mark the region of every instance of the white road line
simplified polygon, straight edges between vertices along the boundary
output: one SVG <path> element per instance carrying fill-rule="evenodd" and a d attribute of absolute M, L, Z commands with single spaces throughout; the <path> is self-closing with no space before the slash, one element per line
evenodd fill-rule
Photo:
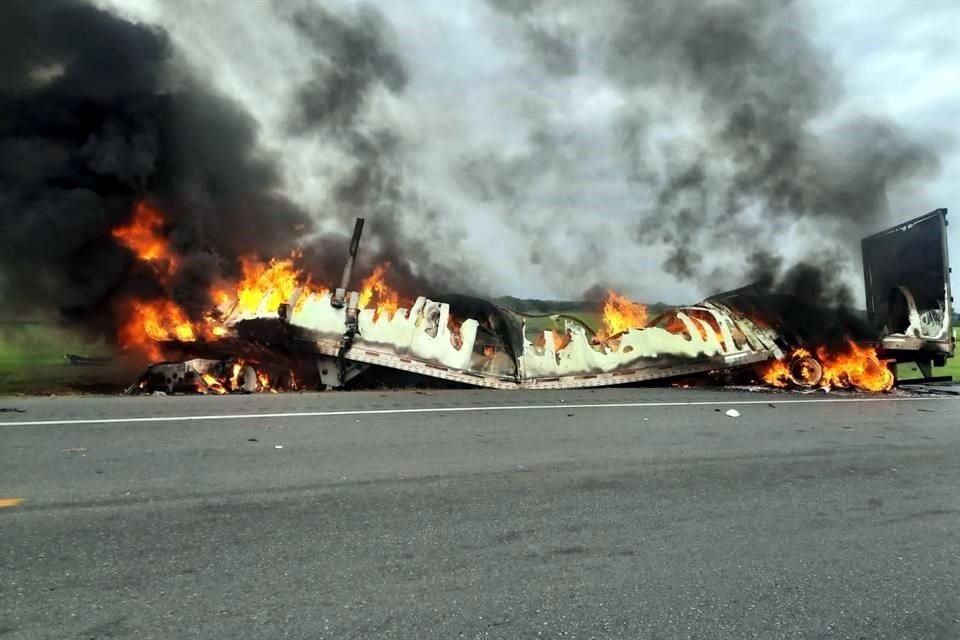
<path fill-rule="evenodd" d="M 716 406 L 740 406 L 773 404 L 782 405 L 837 403 L 883 403 L 949 400 L 957 398 L 933 397 L 911 397 L 907 398 L 826 398 L 778 400 L 773 398 L 761 400 L 733 400 L 670 402 L 597 403 L 534 405 L 512 405 L 453 407 L 421 407 L 398 409 L 345 410 L 269 413 L 137 417 L 46 420 L 0 422 L 0 427 L 10 427 L 103 424 L 149 423 L 257 419 L 257 420 L 315 417 L 447 413 L 573 409 L 691 407 Z"/>

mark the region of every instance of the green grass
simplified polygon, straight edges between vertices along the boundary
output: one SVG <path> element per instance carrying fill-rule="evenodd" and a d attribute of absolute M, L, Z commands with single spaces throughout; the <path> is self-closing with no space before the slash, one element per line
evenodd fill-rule
<path fill-rule="evenodd" d="M 960 357 L 954 357 L 947 360 L 945 366 L 941 367 L 934 367 L 933 372 L 933 376 L 944 376 L 949 375 L 953 377 L 955 381 L 960 381 Z M 898 378 L 903 380 L 916 379 L 921 377 L 921 373 L 915 364 L 911 363 L 903 363 L 897 365 L 897 374 Z M 960 327 L 954 329 L 954 334 L 958 341 L 960 341 Z"/>
<path fill-rule="evenodd" d="M 85 355 L 99 355 L 110 353 L 103 340 L 97 340 L 53 324 L 37 323 L 0 323 L 0 366 L 18 366 L 25 363 L 50 363 L 63 361 L 65 353 L 75 353 Z"/>
<path fill-rule="evenodd" d="M 528 339 L 534 339 L 540 332 L 556 327 L 559 329 L 563 328 L 564 318 L 556 318 L 555 320 L 549 316 L 542 316 L 538 314 L 534 317 L 525 317 L 526 323 L 526 331 Z M 602 325 L 601 317 L 602 313 L 598 311 L 556 311 L 555 313 L 575 318 L 595 331 Z"/>
<path fill-rule="evenodd" d="M 92 356 L 108 355 L 111 351 L 104 342 L 53 324 L 41 323 L 0 322 L 0 394 L 61 392 L 81 389 L 123 389 L 122 381 L 131 379 L 131 373 L 125 363 L 107 366 L 89 367 L 72 367 L 63 356 L 68 353 Z"/>

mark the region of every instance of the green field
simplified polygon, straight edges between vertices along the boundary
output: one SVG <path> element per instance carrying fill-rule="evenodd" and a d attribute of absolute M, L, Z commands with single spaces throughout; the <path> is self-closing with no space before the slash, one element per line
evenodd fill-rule
<path fill-rule="evenodd" d="M 935 367 L 933 370 L 933 376 L 942 376 L 949 375 L 953 377 L 955 381 L 960 381 L 960 357 L 956 357 L 949 359 L 944 367 Z M 916 365 L 909 363 L 904 363 L 897 366 L 897 374 L 898 378 L 903 380 L 916 379 L 922 377 Z M 960 328 L 955 328 L 954 331 L 955 338 L 960 342 Z"/>
<path fill-rule="evenodd" d="M 27 362 L 38 363 L 49 363 L 63 361 L 65 353 L 74 353 L 86 355 L 103 355 L 110 352 L 103 340 L 96 340 L 54 324 L 38 323 L 11 322 L 13 323 L 0 323 L 0 367 L 23 364 Z"/>
<path fill-rule="evenodd" d="M 118 361 L 106 366 L 81 367 L 71 366 L 65 358 L 65 354 L 70 353 L 88 356 L 107 356 L 112 352 L 104 342 L 58 326 L 54 324 L 30 322 L 0 322 L 0 394 L 34 393 L 52 393 L 82 390 L 95 390 L 112 391 L 121 389 L 132 379 L 137 367 L 126 362 Z"/>
<path fill-rule="evenodd" d="M 548 315 L 540 316 L 539 314 L 534 316 L 524 316 L 526 323 L 526 332 L 528 339 L 534 339 L 538 333 L 552 328 L 563 329 L 564 318 L 560 317 L 556 318 Z M 572 311 L 570 312 L 557 312 L 569 317 L 575 318 L 595 331 L 602 325 L 601 316 L 601 312 L 581 311 Z"/>

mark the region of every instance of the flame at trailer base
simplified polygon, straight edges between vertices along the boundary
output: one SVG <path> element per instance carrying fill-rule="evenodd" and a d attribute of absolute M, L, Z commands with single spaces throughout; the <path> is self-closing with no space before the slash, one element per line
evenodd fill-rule
<path fill-rule="evenodd" d="M 297 386 L 291 370 L 288 381 L 284 383 L 281 379 L 275 385 L 270 375 L 261 363 L 238 358 L 226 361 L 222 361 L 210 367 L 196 378 L 194 386 L 196 391 L 203 394 L 218 394 L 264 392 L 276 393 L 283 390 L 296 390 Z"/>
<path fill-rule="evenodd" d="M 825 389 L 838 388 L 855 388 L 866 391 L 880 392 L 890 390 L 894 383 L 894 375 L 885 362 L 880 359 L 875 348 L 870 346 L 861 346 L 848 339 L 840 349 L 831 349 L 823 346 L 817 347 L 815 358 L 808 349 L 798 348 L 782 360 L 775 360 L 765 365 L 759 374 L 765 383 L 782 389 L 791 385 L 806 386 L 817 386 Z"/>

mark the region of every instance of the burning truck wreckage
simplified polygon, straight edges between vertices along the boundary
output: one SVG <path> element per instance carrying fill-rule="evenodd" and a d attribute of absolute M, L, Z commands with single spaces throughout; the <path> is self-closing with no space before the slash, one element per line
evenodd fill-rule
<path fill-rule="evenodd" d="M 915 362 L 928 380 L 932 369 L 954 353 L 946 237 L 946 209 L 940 209 L 862 240 L 867 317 L 865 322 L 848 313 L 813 307 L 797 298 L 754 285 L 714 295 L 697 304 L 674 308 L 648 319 L 647 309 L 611 291 L 603 304 L 602 327 L 595 330 L 576 317 L 560 314 L 549 317 L 550 328 L 533 329 L 530 317 L 481 298 L 459 295 L 405 297 L 386 284 L 390 264 L 381 264 L 353 291 L 351 285 L 364 222 L 357 219 L 340 285 L 332 290 L 316 283 L 297 267 L 295 258 L 243 262 L 243 281 L 211 290 L 215 308 L 195 322 L 171 299 L 136 301 L 129 306 L 119 335 L 125 348 L 140 348 L 156 362 L 127 390 L 127 394 L 166 393 L 219 394 L 350 388 L 356 379 L 397 371 L 463 385 L 501 389 L 564 389 L 662 382 L 678 385 L 729 383 L 761 384 L 783 388 L 847 388 L 865 391 L 888 391 L 896 385 L 895 362 Z M 141 202 L 128 226 L 115 229 L 112 235 L 160 274 L 175 272 L 177 263 L 162 235 L 163 217 L 158 209 Z"/>

